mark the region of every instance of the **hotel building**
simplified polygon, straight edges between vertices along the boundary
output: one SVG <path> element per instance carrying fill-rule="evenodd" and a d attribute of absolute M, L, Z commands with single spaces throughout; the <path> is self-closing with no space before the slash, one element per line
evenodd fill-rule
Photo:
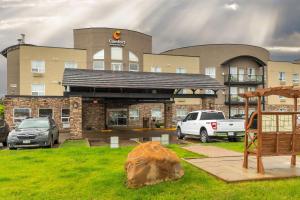
<path fill-rule="evenodd" d="M 4 49 L 1 53 L 7 60 L 7 95 L 5 99 L 6 109 L 5 117 L 8 124 L 12 127 L 26 117 L 46 116 L 51 115 L 59 125 L 61 130 L 71 130 L 75 136 L 81 136 L 84 131 L 123 127 L 127 128 L 150 127 L 152 122 L 169 127 L 192 110 L 211 108 L 222 110 L 228 117 L 243 113 L 243 100 L 237 94 L 269 86 L 292 85 L 297 85 L 299 78 L 299 61 L 294 63 L 270 61 L 270 54 L 266 49 L 255 46 L 239 44 L 213 44 L 184 47 L 173 49 L 157 54 L 152 54 L 152 37 L 146 34 L 130 30 L 107 28 L 84 28 L 74 30 L 74 48 L 50 47 L 38 46 L 22 42 Z M 270 97 L 263 102 L 265 107 L 275 110 L 284 109 L 289 109 L 290 102 Z M 255 110 L 256 99 L 250 99 L 251 110 Z"/>

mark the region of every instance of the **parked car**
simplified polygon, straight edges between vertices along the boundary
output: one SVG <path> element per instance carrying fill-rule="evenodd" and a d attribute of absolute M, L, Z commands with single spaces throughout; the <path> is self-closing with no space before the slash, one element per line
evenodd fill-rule
<path fill-rule="evenodd" d="M 12 149 L 28 147 L 53 147 L 53 144 L 59 142 L 59 132 L 58 128 L 53 119 L 44 117 L 46 118 L 29 118 L 24 120 L 13 130 L 9 133 L 7 141 L 7 146 L 8 144 L 9 149 Z"/>
<path fill-rule="evenodd" d="M 2 143 L 5 147 L 6 145 L 7 137 L 9 132 L 8 127 L 6 123 L 3 119 L 0 119 L 0 143 Z"/>
<path fill-rule="evenodd" d="M 230 118 L 233 119 L 245 119 L 245 114 L 237 114 L 235 115 L 234 115 Z"/>
<path fill-rule="evenodd" d="M 238 119 L 225 119 L 224 113 L 222 111 L 210 110 L 200 110 L 191 112 L 186 116 L 184 120 L 177 123 L 177 135 L 180 140 L 186 135 L 199 136 L 202 143 L 209 142 L 211 138 L 216 137 L 227 137 L 229 141 L 236 141 L 240 137 L 244 136 L 244 120 Z"/>

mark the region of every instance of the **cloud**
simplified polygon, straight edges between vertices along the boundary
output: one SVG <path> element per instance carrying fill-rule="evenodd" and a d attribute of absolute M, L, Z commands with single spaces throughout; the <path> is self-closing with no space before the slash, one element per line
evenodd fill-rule
<path fill-rule="evenodd" d="M 225 4 L 224 8 L 226 9 L 235 11 L 239 9 L 239 5 L 236 3 L 232 3 L 228 4 Z"/>

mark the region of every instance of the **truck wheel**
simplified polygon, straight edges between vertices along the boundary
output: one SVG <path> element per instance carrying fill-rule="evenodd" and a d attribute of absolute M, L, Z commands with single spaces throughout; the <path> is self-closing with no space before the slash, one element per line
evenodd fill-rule
<path fill-rule="evenodd" d="M 181 128 L 178 127 L 177 130 L 177 135 L 178 139 L 183 139 L 184 137 L 184 136 L 181 131 Z"/>
<path fill-rule="evenodd" d="M 201 129 L 200 136 L 200 141 L 203 143 L 208 143 L 209 141 L 209 137 L 206 130 L 204 128 L 202 131 Z"/>

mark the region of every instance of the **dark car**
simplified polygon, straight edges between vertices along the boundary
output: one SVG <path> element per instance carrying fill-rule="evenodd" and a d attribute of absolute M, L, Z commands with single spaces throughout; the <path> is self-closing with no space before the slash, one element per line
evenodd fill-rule
<path fill-rule="evenodd" d="M 245 119 L 245 114 L 235 114 L 235 115 L 230 118 L 232 119 Z"/>
<path fill-rule="evenodd" d="M 53 144 L 59 142 L 59 132 L 58 128 L 53 119 L 49 118 L 29 118 L 24 120 L 16 127 L 16 128 L 9 133 L 7 140 L 7 144 L 10 150 L 11 149 L 21 148 L 28 147 L 53 147 Z"/>
<path fill-rule="evenodd" d="M 4 120 L 2 119 L 0 119 L 0 143 L 2 143 L 5 147 L 7 138 L 9 132 L 8 127 Z"/>

